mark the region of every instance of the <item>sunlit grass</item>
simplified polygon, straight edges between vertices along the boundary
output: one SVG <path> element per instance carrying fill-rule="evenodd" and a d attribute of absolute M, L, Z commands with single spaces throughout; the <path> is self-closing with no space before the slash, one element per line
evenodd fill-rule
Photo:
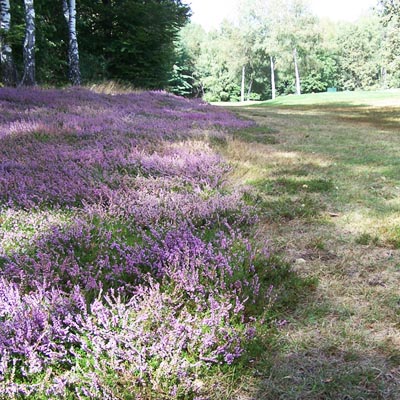
<path fill-rule="evenodd" d="M 400 90 L 396 89 L 391 90 L 371 91 L 370 92 L 358 91 L 348 91 L 332 93 L 318 93 L 298 96 L 296 95 L 281 96 L 273 100 L 261 103 L 261 105 L 292 106 L 296 106 L 309 105 L 314 107 L 316 106 L 325 106 L 330 107 L 333 105 L 341 106 L 339 105 L 347 106 L 349 102 L 354 105 L 369 105 L 373 106 L 380 105 L 388 105 L 386 106 L 400 105 Z"/>
<path fill-rule="evenodd" d="M 399 329 L 400 307 L 399 283 L 400 259 L 400 90 L 373 92 L 334 93 L 281 97 L 274 101 L 232 109 L 244 117 L 254 119 L 267 134 L 274 137 L 275 143 L 264 142 L 258 137 L 254 140 L 246 133 L 237 135 L 222 150 L 235 167 L 230 179 L 250 187 L 249 200 L 258 206 L 262 223 L 259 229 L 302 277 L 318 279 L 319 284 L 315 292 L 303 297 L 297 307 L 283 314 L 288 323 L 277 330 L 276 337 L 265 339 L 269 344 L 268 354 L 260 354 L 254 367 L 260 376 L 244 377 L 255 399 L 336 399 L 343 398 L 400 399 L 400 333 Z"/>

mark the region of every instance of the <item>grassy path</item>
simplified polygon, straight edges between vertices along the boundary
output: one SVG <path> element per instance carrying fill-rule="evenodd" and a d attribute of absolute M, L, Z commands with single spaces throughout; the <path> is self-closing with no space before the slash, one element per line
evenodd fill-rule
<path fill-rule="evenodd" d="M 301 276 L 317 278 L 318 284 L 314 292 L 305 294 L 295 310 L 286 310 L 286 322 L 277 328 L 277 336 L 270 342 L 267 354 L 259 359 L 246 382 L 241 398 L 258 399 L 400 399 L 400 92 L 375 93 L 316 95 L 289 97 L 259 106 L 253 105 L 231 108 L 236 112 L 257 122 L 259 127 L 242 132 L 224 148 L 225 155 L 237 166 L 231 179 L 254 187 L 254 201 L 259 205 L 262 222 L 260 231 L 276 250 L 284 256 Z"/>

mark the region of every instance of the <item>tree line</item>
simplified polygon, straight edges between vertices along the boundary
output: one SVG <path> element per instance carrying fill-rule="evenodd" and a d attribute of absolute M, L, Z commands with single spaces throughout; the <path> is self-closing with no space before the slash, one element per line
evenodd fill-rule
<path fill-rule="evenodd" d="M 355 22 L 334 22 L 316 17 L 305 0 L 239 0 L 239 21 L 233 22 L 226 21 L 217 29 L 207 32 L 198 25 L 188 24 L 181 32 L 178 44 L 178 57 L 175 65 L 174 88 L 176 93 L 191 96 L 202 96 L 211 101 L 264 100 L 283 94 L 320 92 L 328 90 L 349 90 L 400 87 L 400 0 L 380 0 L 371 12 Z"/>
<path fill-rule="evenodd" d="M 188 22 L 190 15 L 190 8 L 179 0 L 77 0 L 0 0 L 0 60 L 2 84 L 11 86 L 43 84 L 48 85 L 63 85 L 68 82 L 78 86 L 82 81 L 89 82 L 113 79 L 129 82 L 139 87 L 150 88 L 161 88 L 167 86 L 175 60 L 175 42 L 181 28 Z"/>
<path fill-rule="evenodd" d="M 234 23 L 225 21 L 220 28 L 207 33 L 198 25 L 190 24 L 190 7 L 181 0 L 77 0 L 0 0 L 0 71 L 2 84 L 8 86 L 41 84 L 55 86 L 70 83 L 77 86 L 82 82 L 96 82 L 111 79 L 130 83 L 139 88 L 166 88 L 177 94 L 188 96 L 200 96 L 210 101 L 224 101 L 274 98 L 280 94 L 320 92 L 330 88 L 345 90 L 400 87 L 400 0 L 378 0 L 374 12 L 354 23 L 334 22 L 317 18 L 311 11 L 306 0 L 239 0 L 239 20 Z"/>

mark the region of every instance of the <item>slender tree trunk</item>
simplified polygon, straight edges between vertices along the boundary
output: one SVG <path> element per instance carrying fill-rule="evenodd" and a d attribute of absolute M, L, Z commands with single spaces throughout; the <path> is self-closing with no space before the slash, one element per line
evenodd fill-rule
<path fill-rule="evenodd" d="M 271 85 L 272 95 L 272 99 L 275 99 L 276 97 L 276 93 L 275 76 L 275 68 L 274 57 L 272 56 L 270 56 L 271 75 Z"/>
<path fill-rule="evenodd" d="M 76 0 L 71 0 L 63 0 L 63 10 L 66 21 L 68 26 L 69 36 L 68 60 L 69 66 L 69 78 L 70 82 L 74 85 L 80 85 L 81 81 L 81 77 L 79 63 L 79 53 L 77 37 L 76 26 Z"/>
<path fill-rule="evenodd" d="M 34 0 L 24 0 L 25 8 L 25 21 L 26 25 L 25 30 L 25 36 L 23 52 L 24 66 L 24 72 L 22 80 L 21 85 L 28 86 L 32 86 L 36 84 L 35 77 L 35 19 Z"/>
<path fill-rule="evenodd" d="M 294 63 L 295 69 L 296 88 L 296 94 L 298 95 L 302 94 L 301 93 L 300 76 L 299 71 L 297 57 L 297 49 L 294 49 L 293 52 Z"/>
<path fill-rule="evenodd" d="M 244 102 L 245 96 L 245 66 L 243 66 L 242 69 L 242 74 L 241 91 L 241 102 Z"/>
<path fill-rule="evenodd" d="M 381 67 L 381 83 L 382 89 L 387 89 L 387 71 L 385 67 L 383 67 L 385 66 Z"/>
<path fill-rule="evenodd" d="M 67 1 L 68 0 L 64 0 L 62 1 L 63 11 L 64 17 L 69 28 L 69 7 Z"/>
<path fill-rule="evenodd" d="M 252 87 L 253 81 L 253 79 L 251 79 L 248 87 L 247 96 L 247 101 L 251 100 L 250 99 Z"/>
<path fill-rule="evenodd" d="M 3 33 L 7 34 L 10 29 L 11 16 L 10 13 L 10 4 L 9 0 L 0 0 L 0 27 L 1 31 L 0 38 L 0 61 L 2 73 L 2 79 L 3 83 L 7 86 L 14 86 L 17 81 L 17 77 L 15 65 L 13 61 L 11 45 L 8 43 L 7 38 L 3 36 Z"/>

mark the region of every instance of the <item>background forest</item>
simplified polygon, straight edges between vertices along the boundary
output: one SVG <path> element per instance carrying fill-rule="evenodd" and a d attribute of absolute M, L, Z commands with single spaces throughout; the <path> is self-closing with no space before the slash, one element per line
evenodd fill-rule
<path fill-rule="evenodd" d="M 354 23 L 325 20 L 314 15 L 305 0 L 240 0 L 238 21 L 233 22 L 225 21 L 219 29 L 207 32 L 201 26 L 190 23 L 190 6 L 180 0 L 129 0 L 68 1 L 30 0 L 3 1 L 1 27 L 3 84 L 10 83 L 10 79 L 4 79 L 8 53 L 12 51 L 13 74 L 12 84 L 25 83 L 26 54 L 28 33 L 34 31 L 35 38 L 30 44 L 34 50 L 36 75 L 31 83 L 46 85 L 65 85 L 69 80 L 73 83 L 90 83 L 108 80 L 126 82 L 140 88 L 166 88 L 177 94 L 194 97 L 201 96 L 210 101 L 264 100 L 283 94 L 321 92 L 331 88 L 342 90 L 370 89 L 398 87 L 400 83 L 400 61 L 398 1 L 382 0 L 371 13 Z M 71 77 L 71 57 L 68 53 L 74 39 L 80 74 L 79 79 Z M 34 27 L 28 32 L 28 7 L 34 9 L 33 19 Z M 10 21 L 5 18 L 4 9 L 9 13 Z"/>
<path fill-rule="evenodd" d="M 400 58 L 398 8 L 398 2 L 384 2 L 377 5 L 376 9 L 356 22 L 334 22 L 314 16 L 306 1 L 298 0 L 240 0 L 239 20 L 234 24 L 227 21 L 217 30 L 206 32 L 200 26 L 189 24 L 181 31 L 178 50 L 180 56 L 175 67 L 178 72 L 180 85 L 174 89 L 183 94 L 203 95 L 208 101 L 221 101 L 250 100 L 265 100 L 280 94 L 322 92 L 332 87 L 342 90 L 370 89 L 398 87 L 400 82 Z M 296 63 L 300 83 L 296 88 L 296 67 Z M 274 93 L 274 79 L 276 88 Z"/>

